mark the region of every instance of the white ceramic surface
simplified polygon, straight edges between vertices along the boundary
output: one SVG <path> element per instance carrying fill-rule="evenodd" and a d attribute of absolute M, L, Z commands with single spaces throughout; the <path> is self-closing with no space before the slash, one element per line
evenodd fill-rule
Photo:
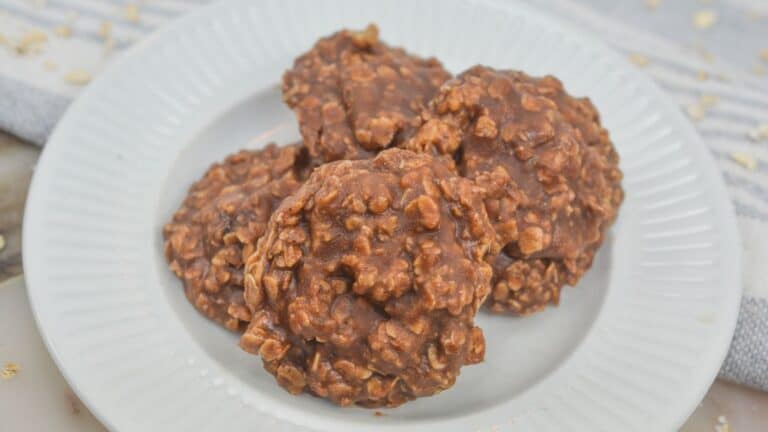
<path fill-rule="evenodd" d="M 4 431 L 45 432 L 106 432 L 105 428 L 95 420 L 87 408 L 80 403 L 61 375 L 42 342 L 30 310 L 23 278 L 20 276 L 0 283 L 0 325 L 15 330 L 0 343 L 0 365 L 12 360 L 21 366 L 17 377 L 7 381 L 0 381 L 0 415 Z M 732 431 L 763 431 L 768 425 L 768 413 L 760 408 L 768 405 L 768 394 L 718 380 L 710 389 L 707 396 L 679 432 L 714 431 L 719 417 L 724 416 L 728 421 Z M 35 414 L 45 412 L 44 416 Z"/>
<path fill-rule="evenodd" d="M 740 284 L 738 247 L 733 214 L 717 170 L 693 129 L 656 87 L 596 41 L 522 6 L 493 6 L 484 2 L 394 3 L 363 1 L 328 3 L 235 0 L 203 8 L 134 48 L 86 89 L 70 109 L 49 142 L 38 165 L 25 216 L 23 257 L 32 306 L 51 354 L 80 397 L 105 424 L 116 430 L 206 430 L 212 428 L 296 430 L 564 430 L 670 430 L 682 424 L 706 391 L 724 357 L 736 319 L 740 290 Z M 575 288 L 565 290 L 561 306 L 522 320 L 484 314 L 477 319 L 487 337 L 488 350 L 484 364 L 465 368 L 454 389 L 375 416 L 369 409 L 340 409 L 310 396 L 294 397 L 281 390 L 261 368 L 260 360 L 238 350 L 235 337 L 196 315 L 162 259 L 160 230 L 189 187 L 210 163 L 243 146 L 258 147 L 272 140 L 285 144 L 299 137 L 291 113 L 282 105 L 276 84 L 283 70 L 317 38 L 343 26 L 360 27 L 371 20 L 379 23 L 384 39 L 420 54 L 438 56 L 454 73 L 476 63 L 558 75 L 572 94 L 590 96 L 600 110 L 622 158 L 627 198 L 612 234 L 588 276 Z"/>

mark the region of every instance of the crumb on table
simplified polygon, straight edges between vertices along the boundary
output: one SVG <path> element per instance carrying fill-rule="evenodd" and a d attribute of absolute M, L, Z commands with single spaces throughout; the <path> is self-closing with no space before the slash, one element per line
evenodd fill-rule
<path fill-rule="evenodd" d="M 4 380 L 9 380 L 13 378 L 17 375 L 20 370 L 20 366 L 16 363 L 12 362 L 7 362 L 4 366 L 2 370 L 0 370 L 0 377 Z"/>

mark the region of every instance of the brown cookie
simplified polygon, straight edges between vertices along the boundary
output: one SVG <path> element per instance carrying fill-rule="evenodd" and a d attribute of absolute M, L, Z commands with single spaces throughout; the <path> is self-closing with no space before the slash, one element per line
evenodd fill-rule
<path fill-rule="evenodd" d="M 309 392 L 344 406 L 354 404 L 369 407 L 396 406 L 408 400 L 437 393 L 453 385 L 462 365 L 480 362 L 485 352 L 482 331 L 473 324 L 474 315 L 490 291 L 491 259 L 498 251 L 494 233 L 486 214 L 479 189 L 472 181 L 458 177 L 440 158 L 390 148 L 372 159 L 330 163 L 317 168 L 308 181 L 275 211 L 257 251 L 247 259 L 245 270 L 246 302 L 255 314 L 240 342 L 247 352 L 260 354 L 267 370 L 291 393 Z"/>
<path fill-rule="evenodd" d="M 344 30 L 319 40 L 311 50 L 296 59 L 293 67 L 283 75 L 283 98 L 296 114 L 302 136 L 312 155 L 327 162 L 343 159 L 362 159 L 371 157 L 380 150 L 397 145 L 421 123 L 420 114 L 443 82 L 451 77 L 434 58 L 423 59 L 410 54 L 399 48 L 390 47 L 379 40 L 377 26 L 370 25 L 362 32 Z"/>
<path fill-rule="evenodd" d="M 477 65 L 444 85 L 431 104 L 425 123 L 403 146 L 416 151 L 455 155 L 461 175 L 474 180 L 487 190 L 486 209 L 505 251 L 496 266 L 495 289 L 489 305 L 494 310 L 507 310 L 524 313 L 539 309 L 548 302 L 557 302 L 560 287 L 566 283 L 572 284 L 588 269 L 605 231 L 615 218 L 623 196 L 617 155 L 595 109 L 588 99 L 576 99 L 567 94 L 559 80 L 553 77 L 534 78 L 518 71 L 500 71 Z M 514 259 L 531 260 L 523 264 L 515 264 Z"/>
<path fill-rule="evenodd" d="M 165 255 L 173 272 L 182 280 L 187 298 L 202 314 L 232 330 L 242 330 L 251 315 L 243 300 L 243 252 L 249 255 L 266 229 L 267 222 L 272 212 L 284 198 L 297 189 L 308 175 L 309 165 L 306 150 L 297 144 L 282 148 L 272 145 L 258 151 L 243 150 L 226 158 L 224 162 L 212 165 L 202 178 L 193 185 L 183 203 L 163 230 Z"/>
<path fill-rule="evenodd" d="M 558 304 L 561 290 L 564 285 L 575 285 L 581 277 L 591 266 L 597 247 L 586 250 L 576 258 L 551 258 L 521 259 L 517 257 L 512 257 L 504 252 L 498 255 L 493 265 L 494 270 L 493 289 L 485 305 L 495 312 L 509 312 L 519 315 L 528 315 L 542 310 L 548 304 Z"/>

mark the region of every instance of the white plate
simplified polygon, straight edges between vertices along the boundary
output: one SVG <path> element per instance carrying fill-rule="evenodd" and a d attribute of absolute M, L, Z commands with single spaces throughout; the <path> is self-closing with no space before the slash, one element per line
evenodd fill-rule
<path fill-rule="evenodd" d="M 598 42 L 526 7 L 450 0 L 438 3 L 355 1 L 331 3 L 240 0 L 202 8 L 134 48 L 85 90 L 62 120 L 41 157 L 30 193 L 24 228 L 24 262 L 31 301 L 48 348 L 78 395 L 104 423 L 114 430 L 359 430 L 444 431 L 672 430 L 682 423 L 710 385 L 726 352 L 736 320 L 740 293 L 739 250 L 734 216 L 718 171 L 693 128 L 655 86 Z M 454 389 L 374 416 L 372 411 L 355 408 L 342 409 L 310 396 L 294 397 L 281 390 L 261 368 L 260 360 L 237 349 L 236 337 L 200 317 L 184 299 L 179 283 L 168 270 L 161 253 L 161 227 L 179 204 L 188 186 L 212 162 L 246 145 L 257 147 L 274 140 L 284 144 L 298 137 L 292 114 L 282 105 L 277 84 L 284 69 L 317 38 L 343 26 L 360 28 L 370 21 L 378 22 L 385 40 L 423 55 L 437 55 L 454 73 L 476 63 L 561 76 L 571 94 L 590 96 L 601 112 L 622 158 L 627 196 L 618 221 L 589 275 L 575 288 L 565 289 L 561 306 L 522 320 L 482 314 L 477 321 L 485 330 L 488 348 L 484 364 L 465 368 Z"/>

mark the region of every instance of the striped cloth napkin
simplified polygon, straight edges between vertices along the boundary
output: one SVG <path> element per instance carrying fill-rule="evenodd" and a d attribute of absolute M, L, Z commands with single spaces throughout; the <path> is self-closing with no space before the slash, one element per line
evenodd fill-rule
<path fill-rule="evenodd" d="M 728 356 L 720 372 L 720 377 L 768 391 L 768 265 L 768 199 L 768 53 L 768 3 L 760 0 L 723 0 L 719 3 L 670 0 L 587 0 L 524 0 L 533 6 L 560 17 L 599 36 L 654 78 L 680 105 L 697 127 L 720 166 L 735 206 L 744 247 L 744 296 L 735 336 Z M 0 0 L 0 127 L 41 146 L 68 104 L 104 65 L 120 55 L 125 48 L 183 12 L 207 2 L 203 0 L 161 0 L 132 2 L 117 0 Z"/>

